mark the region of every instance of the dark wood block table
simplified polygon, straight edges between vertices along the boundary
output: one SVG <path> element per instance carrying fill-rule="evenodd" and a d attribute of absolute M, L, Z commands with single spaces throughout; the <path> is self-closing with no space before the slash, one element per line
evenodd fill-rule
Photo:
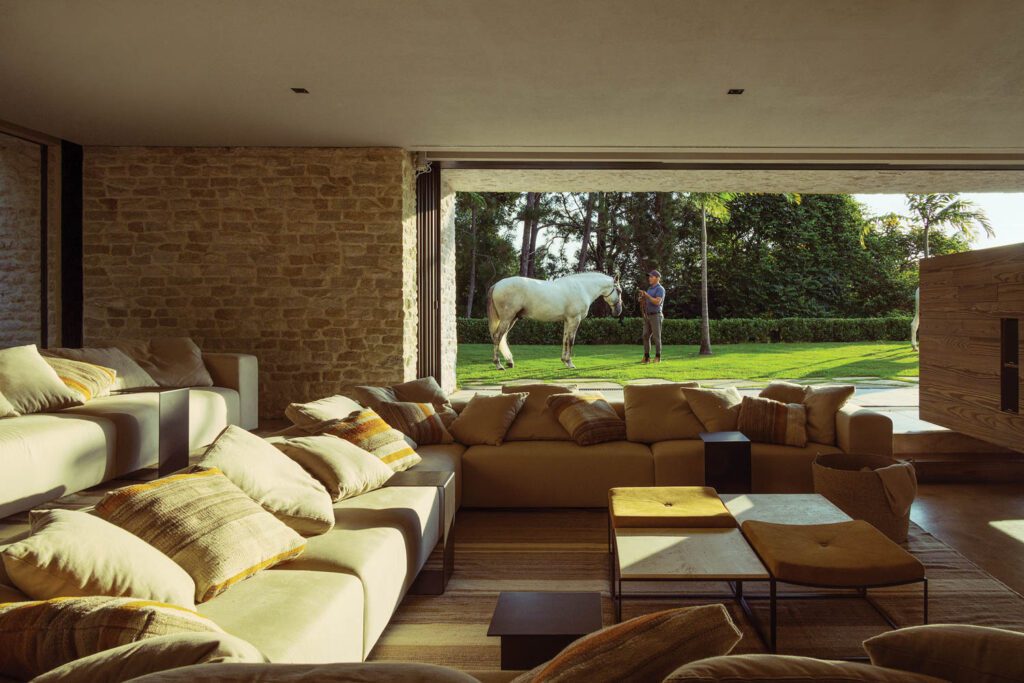
<path fill-rule="evenodd" d="M 116 394 L 155 393 L 158 397 L 159 431 L 158 476 L 163 477 L 187 467 L 189 463 L 189 388 L 150 387 L 137 388 L 118 390 L 111 393 Z"/>
<path fill-rule="evenodd" d="M 724 432 L 701 432 L 700 437 L 704 444 L 705 485 L 714 488 L 719 493 L 751 493 L 751 442 L 745 435 L 737 431 L 726 431 Z"/>
<path fill-rule="evenodd" d="M 569 644 L 581 637 L 602 628 L 601 594 L 594 592 L 501 592 L 486 635 L 500 637 L 502 670 L 528 670 L 552 658 Z"/>
<path fill-rule="evenodd" d="M 444 593 L 448 582 L 454 570 L 455 558 L 455 544 L 453 532 L 455 513 L 455 493 L 454 472 L 408 470 L 396 473 L 385 483 L 385 487 L 437 487 L 439 496 L 439 539 L 437 548 L 422 569 L 409 590 L 410 594 L 427 595 L 439 595 Z M 440 562 L 435 561 L 436 554 L 440 554 Z"/>

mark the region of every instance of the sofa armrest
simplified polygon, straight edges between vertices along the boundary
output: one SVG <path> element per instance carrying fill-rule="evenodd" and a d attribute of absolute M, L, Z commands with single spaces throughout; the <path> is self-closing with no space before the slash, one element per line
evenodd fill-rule
<path fill-rule="evenodd" d="M 216 386 L 233 389 L 239 393 L 239 408 L 240 426 L 245 429 L 257 429 L 259 421 L 258 388 L 258 362 L 256 356 L 249 354 L 225 353 L 204 353 L 203 360 Z"/>
<path fill-rule="evenodd" d="M 847 404 L 836 415 L 837 446 L 844 452 L 892 457 L 893 449 L 893 427 L 891 418 L 881 413 L 852 404 Z"/>

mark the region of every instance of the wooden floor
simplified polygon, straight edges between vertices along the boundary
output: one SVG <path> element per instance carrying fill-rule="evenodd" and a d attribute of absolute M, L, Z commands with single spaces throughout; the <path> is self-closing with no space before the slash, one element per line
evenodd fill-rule
<path fill-rule="evenodd" d="M 973 561 L 985 570 L 1019 593 L 1024 594 L 1024 483 L 1009 484 L 922 484 L 912 510 L 913 521 Z"/>

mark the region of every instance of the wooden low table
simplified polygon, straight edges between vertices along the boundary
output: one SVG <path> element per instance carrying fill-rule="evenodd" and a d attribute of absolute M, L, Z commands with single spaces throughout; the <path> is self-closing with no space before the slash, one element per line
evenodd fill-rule
<path fill-rule="evenodd" d="M 501 592 L 486 635 L 500 637 L 502 670 L 528 670 L 554 657 L 572 642 L 603 627 L 600 592 Z"/>

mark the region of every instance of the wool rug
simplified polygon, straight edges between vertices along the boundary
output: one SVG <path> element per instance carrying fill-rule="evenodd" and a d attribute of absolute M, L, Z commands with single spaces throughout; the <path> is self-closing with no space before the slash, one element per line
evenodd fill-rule
<path fill-rule="evenodd" d="M 370 656 L 373 661 L 395 660 L 428 662 L 469 670 L 499 669 L 500 655 L 498 639 L 485 635 L 500 591 L 593 591 L 602 593 L 605 626 L 615 622 L 608 587 L 608 561 L 605 512 L 588 510 L 514 511 L 462 510 L 457 517 L 454 532 L 456 551 L 455 572 L 443 596 L 407 596 Z M 1024 598 L 923 529 L 912 524 L 906 547 L 927 566 L 930 623 L 969 623 L 1024 631 Z M 827 658 L 863 657 L 862 641 L 890 628 L 866 601 L 855 599 L 820 599 L 816 600 L 780 600 L 778 611 L 778 645 L 780 653 Z M 742 611 L 733 601 L 667 598 L 624 603 L 623 619 L 676 606 L 723 602 L 745 635 L 734 652 L 763 654 L 766 650 Z M 922 624 L 921 589 L 919 585 L 875 590 L 870 592 L 900 627 Z M 725 584 L 687 584 L 679 591 L 721 593 L 727 590 Z M 753 601 L 754 615 L 767 627 L 768 601 Z M 747 593 L 765 592 L 755 584 L 746 584 Z"/>

